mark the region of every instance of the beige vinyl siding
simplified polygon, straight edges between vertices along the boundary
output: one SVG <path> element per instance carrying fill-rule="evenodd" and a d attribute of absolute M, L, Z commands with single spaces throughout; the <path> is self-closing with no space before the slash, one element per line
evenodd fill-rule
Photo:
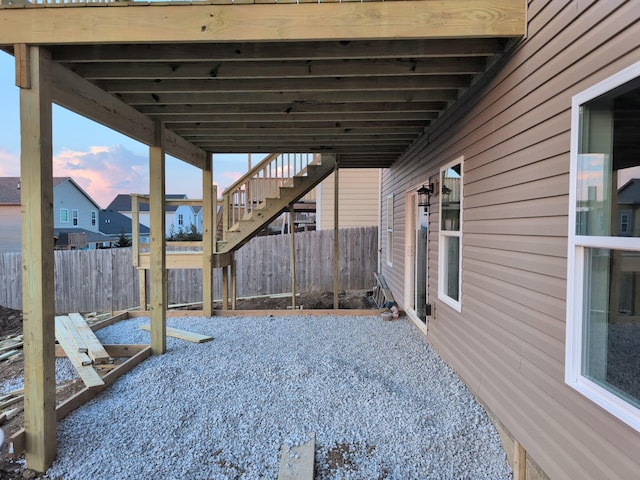
<path fill-rule="evenodd" d="M 0 208 L 0 251 L 7 252 L 17 252 L 21 251 L 21 209 L 20 205 L 2 205 Z"/>
<path fill-rule="evenodd" d="M 360 169 L 340 169 L 339 174 L 339 228 L 378 226 L 380 202 L 380 170 L 376 168 L 364 168 Z M 334 229 L 334 174 L 330 174 L 321 184 L 318 202 L 320 202 L 319 217 L 317 224 L 317 230 Z"/>
<path fill-rule="evenodd" d="M 528 3 L 528 37 L 515 47 L 492 80 L 455 112 L 382 175 L 382 197 L 395 193 L 396 220 L 393 268 L 382 269 L 396 299 L 404 299 L 405 192 L 435 175 L 440 166 L 464 155 L 464 206 L 461 314 L 437 301 L 437 212 L 431 207 L 429 246 L 429 300 L 435 304 L 435 316 L 429 320 L 428 339 L 448 363 L 455 368 L 476 395 L 526 449 L 528 454 L 551 478 L 636 479 L 640 470 L 640 435 L 564 383 L 564 362 L 568 212 L 570 121 L 571 97 L 640 59 L 639 35 L 640 1 L 533 0 Z"/>

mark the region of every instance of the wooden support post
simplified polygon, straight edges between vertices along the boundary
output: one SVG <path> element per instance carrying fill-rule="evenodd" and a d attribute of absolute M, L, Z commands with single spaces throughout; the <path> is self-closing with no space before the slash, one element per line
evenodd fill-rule
<path fill-rule="evenodd" d="M 339 170 L 338 163 L 336 160 L 336 165 L 334 171 L 334 242 L 333 249 L 334 271 L 333 279 L 334 301 L 334 309 L 339 309 Z"/>
<path fill-rule="evenodd" d="M 147 270 L 145 269 L 138 270 L 139 282 L 139 305 L 141 311 L 147 310 L 147 290 L 146 286 L 147 276 Z"/>
<path fill-rule="evenodd" d="M 229 285 L 228 281 L 229 267 L 225 265 L 222 269 L 222 310 L 229 310 Z"/>
<path fill-rule="evenodd" d="M 296 270 L 295 266 L 296 262 L 295 247 L 295 233 L 294 210 L 294 205 L 292 202 L 289 207 L 289 216 L 290 242 L 291 280 L 292 302 L 292 309 L 295 310 L 296 308 Z"/>
<path fill-rule="evenodd" d="M 202 275 L 203 281 L 202 287 L 203 291 L 203 315 L 210 318 L 213 314 L 213 274 L 212 259 L 214 248 L 216 223 L 214 220 L 213 199 L 217 192 L 213 185 L 212 166 L 212 159 L 211 154 L 207 160 L 207 168 L 202 170 L 203 212 L 203 229 L 202 233 L 203 259 Z"/>
<path fill-rule="evenodd" d="M 139 261 L 140 247 L 139 240 L 140 236 L 139 219 L 139 195 L 131 195 L 132 213 L 132 244 L 133 266 L 138 267 L 140 263 Z M 146 306 L 142 309 L 146 309 Z"/>
<path fill-rule="evenodd" d="M 237 301 L 237 267 L 235 255 L 235 252 L 231 252 L 231 263 L 230 267 L 231 281 L 231 309 L 236 311 Z"/>
<path fill-rule="evenodd" d="M 162 145 L 162 135 L 159 130 L 157 146 L 150 147 L 150 196 L 149 200 L 150 220 L 150 282 L 151 296 L 150 300 L 151 310 L 151 348 L 153 354 L 161 354 L 166 352 L 166 323 L 167 289 L 165 221 L 165 155 Z"/>
<path fill-rule="evenodd" d="M 29 468 L 44 473 L 56 456 L 55 371 L 55 328 L 54 324 L 55 308 L 54 284 L 53 231 L 52 114 L 50 80 L 51 61 L 48 52 L 38 47 L 28 47 L 22 51 L 28 57 L 16 60 L 28 63 L 29 88 L 20 88 L 21 145 L 22 265 L 22 283 L 24 323 L 24 412 L 26 461 Z"/>

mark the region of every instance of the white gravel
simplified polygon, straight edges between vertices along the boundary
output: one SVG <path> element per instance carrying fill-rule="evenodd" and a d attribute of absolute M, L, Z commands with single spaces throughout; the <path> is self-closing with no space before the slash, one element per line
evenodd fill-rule
<path fill-rule="evenodd" d="M 168 338 L 168 354 L 150 358 L 117 381 L 112 387 L 68 416 L 58 427 L 58 458 L 47 474 L 53 479 L 276 479 L 281 445 L 295 445 L 305 441 L 307 432 L 316 432 L 316 479 L 511 479 L 511 472 L 498 436 L 486 414 L 456 375 L 447 367 L 407 321 L 383 322 L 377 317 L 298 317 L 169 318 L 167 325 L 214 336 L 214 342 L 199 344 Z M 126 320 L 96 333 L 103 343 L 149 343 L 149 333 L 138 329 L 148 318 Z"/>

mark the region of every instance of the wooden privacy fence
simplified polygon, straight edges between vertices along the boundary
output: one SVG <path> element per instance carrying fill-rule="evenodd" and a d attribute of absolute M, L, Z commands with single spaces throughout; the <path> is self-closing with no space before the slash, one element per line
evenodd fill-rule
<path fill-rule="evenodd" d="M 138 306 L 138 273 L 132 265 L 130 248 L 100 250 L 54 251 L 56 313 L 119 310 Z M 254 238 L 236 252 L 237 270 L 237 290 L 238 297 L 291 292 L 290 265 L 290 235 L 276 235 Z M 365 289 L 373 286 L 378 254 L 378 231 L 376 227 L 340 229 L 339 289 Z M 333 286 L 333 230 L 295 233 L 297 291 L 316 290 L 331 290 Z M 0 305 L 21 310 L 21 253 L 0 253 Z M 168 298 L 170 303 L 188 303 L 202 301 L 202 271 L 198 269 L 169 270 Z M 221 270 L 214 271 L 214 298 L 221 298 Z"/>

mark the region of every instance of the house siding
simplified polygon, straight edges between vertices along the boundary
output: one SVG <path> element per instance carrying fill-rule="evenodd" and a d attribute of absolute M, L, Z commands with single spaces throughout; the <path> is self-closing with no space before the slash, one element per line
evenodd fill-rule
<path fill-rule="evenodd" d="M 17 252 L 21 251 L 21 209 L 20 205 L 3 205 L 0 209 L 0 252 Z"/>
<path fill-rule="evenodd" d="M 361 169 L 340 169 L 339 174 L 339 212 L 338 217 L 339 228 L 377 226 L 379 221 L 380 189 L 380 170 L 376 168 L 363 168 Z M 334 174 L 332 174 L 319 186 L 317 230 L 334 229 L 334 205 L 335 187 Z"/>
<path fill-rule="evenodd" d="M 383 264 L 382 270 L 397 300 L 404 299 L 406 194 L 438 176 L 439 167 L 463 155 L 464 184 L 462 250 L 462 309 L 459 313 L 437 300 L 438 262 L 438 206 L 431 205 L 429 244 L 429 298 L 436 311 L 427 324 L 429 341 L 550 478 L 632 479 L 640 472 L 640 435 L 564 383 L 570 124 L 571 96 L 640 60 L 639 36 L 640 1 L 532 0 L 528 2 L 528 37 L 514 48 L 492 79 L 433 131 L 382 175 L 382 200 L 394 193 L 394 234 L 393 267 Z"/>

